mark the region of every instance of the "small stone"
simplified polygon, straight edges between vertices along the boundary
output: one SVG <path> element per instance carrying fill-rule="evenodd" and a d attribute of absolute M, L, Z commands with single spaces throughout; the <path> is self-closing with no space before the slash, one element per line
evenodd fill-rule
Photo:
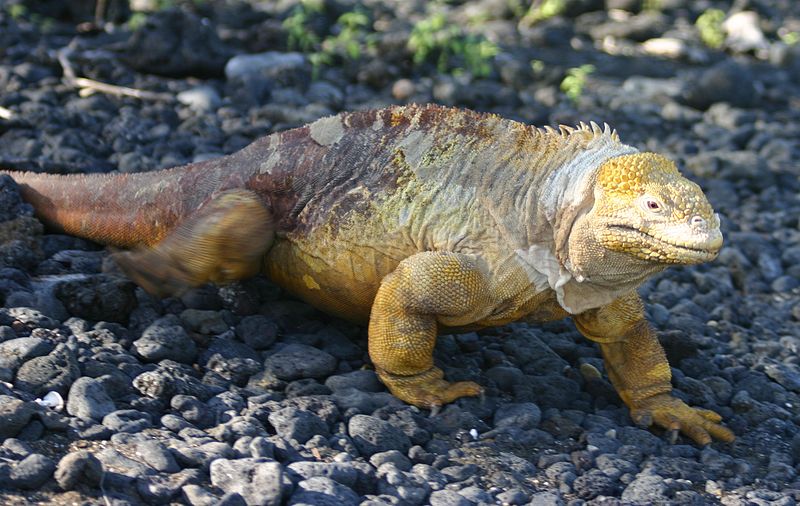
<path fill-rule="evenodd" d="M 0 438 L 15 437 L 28 423 L 35 410 L 33 405 L 7 395 L 0 395 Z"/>
<path fill-rule="evenodd" d="M 249 506 L 262 505 L 280 505 L 283 494 L 283 472 L 280 464 L 266 459 L 245 458 L 236 460 L 218 459 L 212 462 L 210 468 L 210 478 L 212 484 L 227 493 L 238 493 L 243 497 Z"/>
<path fill-rule="evenodd" d="M 181 312 L 180 318 L 188 329 L 204 335 L 217 335 L 225 332 L 231 327 L 224 320 L 220 311 L 216 311 L 195 309 L 187 309 Z"/>
<path fill-rule="evenodd" d="M 124 432 L 135 433 L 148 428 L 152 427 L 152 423 L 151 416 L 147 413 L 141 411 L 130 409 L 125 410 L 117 410 L 105 416 L 102 421 L 103 425 L 115 432 Z"/>
<path fill-rule="evenodd" d="M 133 351 L 147 361 L 156 362 L 167 359 L 183 363 L 191 363 L 196 356 L 196 345 L 174 314 L 157 320 L 145 329 L 141 338 L 133 342 Z"/>
<path fill-rule="evenodd" d="M 760 27 L 760 22 L 759 15 L 753 11 L 741 11 L 732 14 L 723 22 L 722 27 L 726 34 L 725 45 L 734 51 L 743 53 L 753 51 L 765 50 L 769 48 L 769 42 Z"/>
<path fill-rule="evenodd" d="M 522 403 L 502 404 L 496 411 L 494 415 L 494 425 L 498 428 L 514 427 L 520 429 L 531 429 L 537 427 L 541 420 L 541 411 L 537 405 L 529 402 Z"/>
<path fill-rule="evenodd" d="M 352 490 L 348 487 L 329 478 L 318 476 L 301 481 L 298 485 L 297 489 L 291 497 L 289 502 L 292 504 L 311 504 L 321 506 L 335 506 L 339 505 L 350 506 L 356 506 L 360 504 L 359 496 Z"/>
<path fill-rule="evenodd" d="M 96 485 L 100 483 L 103 473 L 102 463 L 91 453 L 85 450 L 81 450 L 75 452 L 67 453 L 59 462 L 54 475 L 56 481 L 63 490 L 73 490 L 80 482 L 89 485 Z"/>
<path fill-rule="evenodd" d="M 106 391 L 102 383 L 93 378 L 85 377 L 80 377 L 72 385 L 69 392 L 66 408 L 68 413 L 79 418 L 97 420 L 101 420 L 110 413 L 116 410 L 116 406 Z"/>
<path fill-rule="evenodd" d="M 30 455 L 15 465 L 11 472 L 10 477 L 11 482 L 17 487 L 25 489 L 34 490 L 42 486 L 53 474 L 55 465 L 51 459 L 43 455 L 34 453 Z"/>
<path fill-rule="evenodd" d="M 469 506 L 475 504 L 454 490 L 443 489 L 434 491 L 431 494 L 429 500 L 431 506 Z"/>
<path fill-rule="evenodd" d="M 264 362 L 265 372 L 271 373 L 280 380 L 290 381 L 302 378 L 321 378 L 329 375 L 335 371 L 337 366 L 337 361 L 335 357 L 323 351 L 313 347 L 301 344 L 290 344 L 271 354 Z"/>
<path fill-rule="evenodd" d="M 24 363 L 17 373 L 15 384 L 20 389 L 41 397 L 52 391 L 56 391 L 64 395 L 71 384 L 81 376 L 77 361 L 72 351 L 63 344 L 59 344 L 49 355 L 34 358 Z"/>
<path fill-rule="evenodd" d="M 136 454 L 147 464 L 151 467 L 160 472 L 169 473 L 175 473 L 181 470 L 172 454 L 164 445 L 157 441 L 153 440 L 146 440 L 136 444 Z"/>
<path fill-rule="evenodd" d="M 236 327 L 236 335 L 250 347 L 255 350 L 261 350 L 269 348 L 275 342 L 278 332 L 278 327 L 276 323 L 270 319 L 262 315 L 254 315 L 243 318 Z"/>
<path fill-rule="evenodd" d="M 360 453 L 365 457 L 369 457 L 376 453 L 392 450 L 396 450 L 406 453 L 411 446 L 409 438 L 402 430 L 387 422 L 378 418 L 366 415 L 355 415 L 349 420 L 348 431 Z"/>
<path fill-rule="evenodd" d="M 4 342 L 0 343 L 0 369 L 7 369 L 13 373 L 17 370 L 22 363 L 32 358 L 46 355 L 52 351 L 55 345 L 51 342 L 40 338 L 30 337 L 23 337 L 8 340 Z M 9 381 L 13 379 L 13 375 L 1 379 L 4 381 Z"/>
<path fill-rule="evenodd" d="M 228 80 L 247 77 L 250 74 L 255 74 L 266 73 L 266 77 L 278 76 L 282 73 L 303 67 L 306 63 L 305 57 L 300 53 L 289 53 L 270 51 L 257 54 L 245 54 L 235 56 L 228 61 L 225 66 L 225 75 Z"/>
<path fill-rule="evenodd" d="M 269 414 L 268 418 L 270 423 L 275 429 L 277 434 L 285 439 L 289 440 L 293 439 L 302 445 L 316 434 L 329 435 L 328 427 L 322 419 L 314 413 L 292 407 L 287 407 Z"/>

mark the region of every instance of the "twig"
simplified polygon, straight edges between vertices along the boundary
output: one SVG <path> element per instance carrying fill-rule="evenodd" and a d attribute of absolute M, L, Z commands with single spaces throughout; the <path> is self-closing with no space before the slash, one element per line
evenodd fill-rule
<path fill-rule="evenodd" d="M 4 107 L 0 106 L 0 119 L 9 120 L 13 118 L 14 114 L 12 111 Z"/>
<path fill-rule="evenodd" d="M 154 92 L 105 83 L 82 77 L 77 77 L 68 56 L 73 52 L 69 48 L 65 47 L 58 51 L 58 59 L 63 71 L 63 78 L 66 83 L 79 89 L 79 96 L 84 97 L 89 96 L 96 92 L 104 93 L 117 96 L 127 96 L 144 100 L 168 101 L 173 99 L 173 94 Z"/>

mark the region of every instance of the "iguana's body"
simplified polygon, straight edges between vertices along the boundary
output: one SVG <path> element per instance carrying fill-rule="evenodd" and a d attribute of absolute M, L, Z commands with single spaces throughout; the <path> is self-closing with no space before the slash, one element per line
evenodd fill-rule
<path fill-rule="evenodd" d="M 711 434 L 730 441 L 733 434 L 716 424 L 718 415 L 691 408 L 670 396 L 670 371 L 662 350 L 646 321 L 635 289 L 645 278 L 671 264 L 690 264 L 714 258 L 721 244 L 717 219 L 697 186 L 683 179 L 666 159 L 620 144 L 614 132 L 594 126 L 558 131 L 537 129 L 493 116 L 433 106 L 408 106 L 328 117 L 307 126 L 267 137 L 228 157 L 160 172 L 130 175 L 57 177 L 13 173 L 43 221 L 66 232 L 113 245 L 140 248 L 117 257 L 132 277 L 152 292 L 163 293 L 209 281 L 227 282 L 263 271 L 278 284 L 327 312 L 370 325 L 370 354 L 382 380 L 402 400 L 428 407 L 480 392 L 472 382 L 448 384 L 431 362 L 435 335 L 442 327 L 477 328 L 519 320 L 542 321 L 572 316 L 582 333 L 601 344 L 612 381 L 636 418 L 681 430 L 704 444 Z M 671 213 L 663 223 L 630 216 L 633 201 L 657 191 L 660 205 L 668 201 Z"/>

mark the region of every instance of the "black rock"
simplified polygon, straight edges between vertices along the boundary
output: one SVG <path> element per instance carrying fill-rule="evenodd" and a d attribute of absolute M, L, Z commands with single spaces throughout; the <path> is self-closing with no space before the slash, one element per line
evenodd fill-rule
<path fill-rule="evenodd" d="M 136 307 L 135 285 L 127 280 L 101 274 L 85 278 L 61 282 L 55 287 L 54 294 L 62 302 L 69 313 L 76 316 L 90 320 L 126 323 L 132 310 Z"/>
<path fill-rule="evenodd" d="M 701 73 L 697 78 L 687 80 L 682 93 L 682 98 L 685 103 L 696 109 L 704 110 L 713 104 L 719 102 L 726 102 L 737 107 L 751 107 L 755 105 L 758 98 L 753 75 L 749 68 L 732 60 L 726 59 Z"/>
<path fill-rule="evenodd" d="M 201 77 L 222 76 L 226 61 L 231 57 L 231 50 L 221 42 L 213 27 L 203 22 L 201 18 L 185 10 L 173 8 L 158 11 L 149 16 L 144 26 L 133 34 L 125 49 L 125 59 L 131 67 L 142 72 L 173 76 L 197 76 Z"/>

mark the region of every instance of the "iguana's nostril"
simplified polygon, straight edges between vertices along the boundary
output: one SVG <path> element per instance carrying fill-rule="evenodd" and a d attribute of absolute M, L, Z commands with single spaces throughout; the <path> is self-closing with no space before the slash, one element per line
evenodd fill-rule
<path fill-rule="evenodd" d="M 706 222 L 706 220 L 700 216 L 695 216 L 691 218 L 691 225 L 695 227 L 700 227 L 705 226 Z"/>

